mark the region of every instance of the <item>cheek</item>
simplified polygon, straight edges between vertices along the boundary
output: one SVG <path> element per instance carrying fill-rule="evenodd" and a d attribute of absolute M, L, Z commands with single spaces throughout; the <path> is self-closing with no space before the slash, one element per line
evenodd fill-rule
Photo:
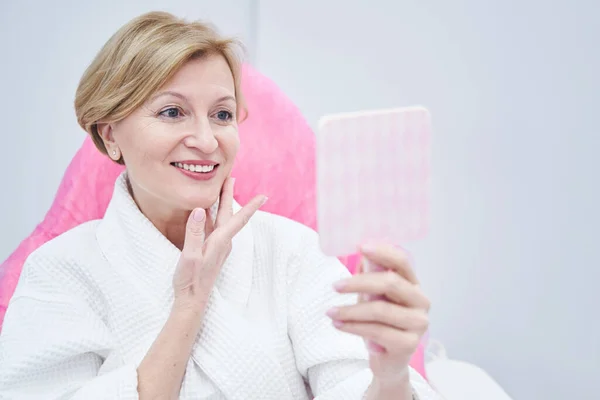
<path fill-rule="evenodd" d="M 146 168 L 151 163 L 159 158 L 158 152 L 161 148 L 160 144 L 155 141 L 141 141 L 131 140 L 126 143 L 126 148 L 123 148 L 123 154 L 127 167 L 137 169 L 138 167 L 142 167 Z"/>
<path fill-rule="evenodd" d="M 176 135 L 172 135 L 162 129 L 156 123 L 156 126 L 149 125 L 133 127 L 126 132 L 122 131 L 120 143 L 125 160 L 129 168 L 136 168 L 136 166 L 142 166 L 147 167 L 158 162 L 161 163 L 167 158 L 170 152 L 177 144 Z"/>
<path fill-rule="evenodd" d="M 237 127 L 230 127 L 225 131 L 219 135 L 218 140 L 223 154 L 228 162 L 231 163 L 233 162 L 237 154 L 240 144 L 239 136 L 238 134 Z"/>

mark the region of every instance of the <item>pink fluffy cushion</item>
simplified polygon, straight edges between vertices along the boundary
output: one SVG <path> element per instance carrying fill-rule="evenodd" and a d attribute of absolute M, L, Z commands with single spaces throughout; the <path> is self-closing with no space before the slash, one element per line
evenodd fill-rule
<path fill-rule="evenodd" d="M 239 127 L 241 147 L 231 176 L 237 177 L 234 196 L 239 203 L 244 204 L 258 193 L 266 194 L 270 199 L 263 209 L 292 219 L 316 229 L 315 137 L 313 133 L 298 109 L 273 82 L 246 64 L 242 72 L 242 88 L 248 104 L 248 117 Z M 97 151 L 90 139 L 86 139 L 67 168 L 53 203 L 44 219 L 0 267 L 0 327 L 10 298 L 14 291 L 24 262 L 29 254 L 45 242 L 86 221 L 102 218 L 111 196 L 116 178 L 124 169 Z M 411 365 L 425 377 L 422 355 L 416 354 Z M 353 273 L 355 260 L 350 258 L 342 260 Z"/>

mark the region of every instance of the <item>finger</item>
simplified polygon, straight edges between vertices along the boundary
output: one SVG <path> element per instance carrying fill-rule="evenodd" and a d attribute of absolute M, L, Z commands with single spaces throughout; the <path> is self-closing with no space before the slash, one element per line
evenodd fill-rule
<path fill-rule="evenodd" d="M 230 219 L 233 214 L 233 194 L 234 190 L 235 178 L 229 177 L 224 183 L 222 188 L 220 197 L 215 226 L 217 227 L 225 225 Z"/>
<path fill-rule="evenodd" d="M 357 335 L 368 341 L 370 341 L 384 348 L 386 352 L 394 354 L 412 354 L 416 349 L 420 340 L 420 335 L 416 333 L 399 330 L 388 326 L 375 323 L 361 322 L 344 322 L 336 320 L 332 323 L 338 330 Z"/>
<path fill-rule="evenodd" d="M 390 301 L 406 307 L 427 310 L 429 309 L 429 300 L 424 294 L 419 286 L 408 281 L 393 271 L 380 272 L 364 273 L 335 283 L 334 288 L 341 293 L 358 293 L 368 295 L 378 295 L 383 296 Z"/>
<path fill-rule="evenodd" d="M 367 259 L 365 256 L 361 256 L 362 271 L 367 272 L 379 272 L 386 271 L 386 269 L 380 266 L 375 264 Z M 385 300 L 385 296 L 381 295 L 370 295 L 360 294 L 359 297 L 359 302 L 379 300 Z"/>
<path fill-rule="evenodd" d="M 333 308 L 328 311 L 327 315 L 333 319 L 344 322 L 367 322 L 383 324 L 401 330 L 417 332 L 421 334 L 427 330 L 429 323 L 427 314 L 420 310 L 403 307 L 386 301 L 370 301 L 349 306 Z"/>
<path fill-rule="evenodd" d="M 364 272 L 364 266 L 365 258 L 363 257 L 361 257 L 356 268 L 356 274 L 360 274 Z"/>
<path fill-rule="evenodd" d="M 382 244 L 380 245 L 366 245 L 361 247 L 361 253 L 370 261 L 379 266 L 396 271 L 410 282 L 414 284 L 419 284 L 418 280 L 411 266 L 408 254 L 404 251 L 391 245 Z"/>
<path fill-rule="evenodd" d="M 190 255 L 201 256 L 203 247 L 204 246 L 205 236 L 206 211 L 200 207 L 193 210 L 188 219 L 186 227 L 186 232 L 182 252 L 185 256 Z"/>
<path fill-rule="evenodd" d="M 250 200 L 243 208 L 230 218 L 226 225 L 219 228 L 225 240 L 231 240 L 248 222 L 255 213 L 266 201 L 268 197 L 261 195 L 259 195 Z"/>
<path fill-rule="evenodd" d="M 365 267 L 364 269 L 364 264 L 366 260 L 364 257 L 361 257 L 358 262 L 354 276 L 355 275 L 359 275 L 363 273 L 364 273 Z M 358 294 L 358 303 L 363 302 L 371 300 L 370 296 L 362 294 Z"/>

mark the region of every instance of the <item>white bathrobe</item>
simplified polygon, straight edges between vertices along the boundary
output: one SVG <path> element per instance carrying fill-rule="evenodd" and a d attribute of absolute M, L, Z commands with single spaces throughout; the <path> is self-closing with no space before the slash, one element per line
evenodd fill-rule
<path fill-rule="evenodd" d="M 172 278 L 180 253 L 139 210 L 127 190 L 126 178 L 123 174 L 116 183 L 112 200 L 103 219 L 82 224 L 45 244 L 28 258 L 6 315 L 0 339 L 0 399 L 137 399 L 137 368 L 165 323 L 173 302 Z M 355 296 L 341 296 L 332 290 L 332 283 L 350 275 L 337 259 L 324 256 L 319 249 L 316 233 L 296 222 L 264 212 L 257 212 L 245 228 L 234 238 L 232 250 L 215 285 L 203 323 L 188 363 L 180 394 L 180 399 L 266 399 L 281 400 L 292 399 L 349 400 L 362 398 L 372 379 L 363 339 L 336 330 L 325 313 L 331 306 L 355 302 Z M 437 398 L 416 372 L 411 371 L 411 381 L 422 399 Z"/>

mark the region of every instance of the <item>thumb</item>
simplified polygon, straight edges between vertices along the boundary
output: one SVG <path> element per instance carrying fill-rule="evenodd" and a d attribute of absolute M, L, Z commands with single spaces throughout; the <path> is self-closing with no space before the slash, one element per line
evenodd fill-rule
<path fill-rule="evenodd" d="M 186 233 L 184 241 L 183 252 L 190 253 L 202 252 L 205 238 L 205 231 L 206 213 L 204 209 L 200 208 L 197 208 L 193 210 L 188 219 L 186 227 Z"/>

